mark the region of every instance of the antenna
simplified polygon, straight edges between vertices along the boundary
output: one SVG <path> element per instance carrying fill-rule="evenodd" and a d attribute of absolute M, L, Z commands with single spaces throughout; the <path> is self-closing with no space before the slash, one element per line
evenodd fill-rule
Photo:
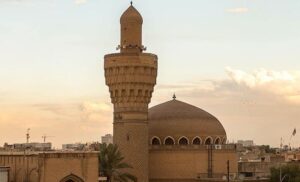
<path fill-rule="evenodd" d="M 30 135 L 29 130 L 30 132 L 30 128 L 27 129 L 26 138 L 26 143 L 29 143 Z"/>
<path fill-rule="evenodd" d="M 43 138 L 43 142 L 46 143 L 46 139 L 50 137 L 55 137 L 53 136 L 48 136 L 44 134 L 42 137 Z"/>

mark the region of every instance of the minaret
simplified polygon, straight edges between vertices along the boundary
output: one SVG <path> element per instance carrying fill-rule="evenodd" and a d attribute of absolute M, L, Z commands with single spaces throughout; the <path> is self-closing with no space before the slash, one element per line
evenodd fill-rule
<path fill-rule="evenodd" d="M 149 153 L 148 148 L 148 105 L 150 102 L 152 95 L 153 89 L 156 83 L 157 71 L 157 55 L 142 52 L 146 50 L 142 43 L 142 26 L 143 20 L 141 14 L 131 5 L 123 14 L 120 19 L 121 27 L 121 40 L 118 49 L 120 49 L 120 53 L 111 54 L 105 55 L 104 60 L 105 58 L 104 64 L 106 84 L 109 88 L 111 100 L 114 106 L 113 136 L 113 140 L 118 146 L 127 163 L 131 165 L 134 168 L 127 171 L 138 177 L 138 182 L 148 182 L 148 157 Z"/>

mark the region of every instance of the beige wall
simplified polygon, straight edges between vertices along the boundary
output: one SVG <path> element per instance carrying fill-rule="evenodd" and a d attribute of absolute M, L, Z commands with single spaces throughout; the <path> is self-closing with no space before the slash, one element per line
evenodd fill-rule
<path fill-rule="evenodd" d="M 28 155 L 22 155 L 20 152 L 19 154 L 9 155 L 10 154 L 2 155 L 0 153 L 0 166 L 3 166 L 10 167 L 10 181 L 23 182 L 27 177 L 33 182 L 38 182 L 37 179 L 38 158 L 38 155 L 34 154 Z"/>
<path fill-rule="evenodd" d="M 149 173 L 151 181 L 161 179 L 170 179 L 168 180 L 177 179 L 183 179 L 187 180 L 196 179 L 199 174 L 207 174 L 208 162 L 208 151 L 204 149 L 194 149 L 190 146 L 184 147 L 178 147 L 173 146 L 168 149 L 166 146 L 164 149 L 151 149 L 149 157 L 149 167 L 150 169 Z M 230 173 L 238 173 L 238 167 L 237 162 L 238 158 L 237 154 L 235 150 L 224 150 L 213 150 L 213 173 L 216 174 L 217 173 L 223 175 L 227 175 L 227 160 L 230 160 Z"/>
<path fill-rule="evenodd" d="M 96 182 L 98 178 L 98 157 L 97 153 L 38 153 L 25 155 L 20 153 L 15 154 L 0 154 L 0 166 L 7 166 L 11 168 L 10 175 L 10 181 L 18 182 L 22 182 L 27 179 L 30 179 L 30 182 L 58 182 L 67 176 L 71 174 L 75 175 L 84 180 L 84 182 Z"/>

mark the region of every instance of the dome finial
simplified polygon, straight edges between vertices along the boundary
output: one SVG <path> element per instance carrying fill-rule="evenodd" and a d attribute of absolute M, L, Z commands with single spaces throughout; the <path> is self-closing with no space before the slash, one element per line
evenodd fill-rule
<path fill-rule="evenodd" d="M 173 97 L 173 100 L 176 100 L 176 96 L 174 92 L 172 99 Z"/>
<path fill-rule="evenodd" d="M 133 1 L 132 2 L 131 0 L 130 5 L 133 6 Z"/>

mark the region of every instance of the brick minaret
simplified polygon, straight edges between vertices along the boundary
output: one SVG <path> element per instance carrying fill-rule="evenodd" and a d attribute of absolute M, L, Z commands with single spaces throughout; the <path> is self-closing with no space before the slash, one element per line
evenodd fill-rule
<path fill-rule="evenodd" d="M 113 139 L 114 143 L 118 145 L 121 152 L 125 159 L 126 162 L 134 167 L 128 171 L 138 178 L 138 182 L 148 182 L 148 157 L 149 153 L 148 148 L 148 105 L 151 100 L 153 89 L 156 83 L 157 71 L 157 55 L 142 52 L 146 50 L 142 43 L 142 27 L 143 19 L 139 12 L 131 5 L 123 14 L 120 19 L 121 27 L 121 40 L 118 49 L 120 49 L 120 53 L 111 54 L 105 55 L 104 59 L 105 59 L 104 63 L 106 84 L 109 88 L 111 100 L 114 106 Z"/>

